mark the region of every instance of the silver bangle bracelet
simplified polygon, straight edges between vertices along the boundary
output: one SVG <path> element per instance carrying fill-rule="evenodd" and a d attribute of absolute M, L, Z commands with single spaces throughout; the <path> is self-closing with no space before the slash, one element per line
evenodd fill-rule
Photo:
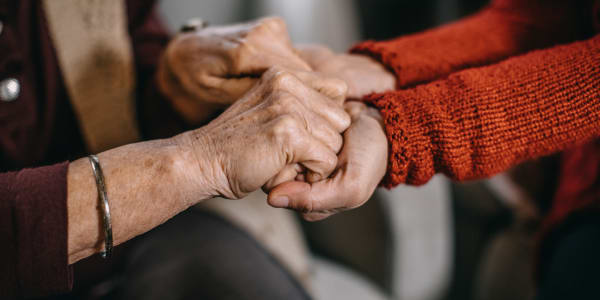
<path fill-rule="evenodd" d="M 106 190 L 104 176 L 97 156 L 95 155 L 88 156 L 90 161 L 95 178 L 98 193 L 99 203 L 99 208 L 103 215 L 103 224 L 105 236 L 105 249 L 100 253 L 103 259 L 110 258 L 112 254 L 113 245 L 112 232 L 111 219 L 107 193 Z"/>

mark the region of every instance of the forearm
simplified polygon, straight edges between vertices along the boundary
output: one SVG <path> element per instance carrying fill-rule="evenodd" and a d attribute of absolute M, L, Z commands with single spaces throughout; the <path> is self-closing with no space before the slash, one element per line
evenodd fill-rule
<path fill-rule="evenodd" d="M 580 35 L 578 26 L 581 21 L 580 1 L 545 1 L 497 0 L 477 14 L 454 23 L 421 33 L 382 42 L 367 41 L 353 48 L 351 52 L 370 55 L 395 72 L 399 88 L 408 87 L 438 79 L 463 69 L 491 64 L 515 55 L 561 43 L 567 42 Z"/>
<path fill-rule="evenodd" d="M 597 67 L 600 62 L 600 35 L 590 40 L 530 53 L 489 67 L 475 68 L 453 74 L 445 79 L 411 89 L 369 96 L 366 100 L 378 107 L 384 117 L 390 148 L 390 159 L 385 186 L 393 186 L 401 183 L 422 184 L 426 182 L 436 173 L 444 173 L 456 180 L 465 180 L 486 177 L 505 170 L 525 160 L 557 152 L 600 136 L 600 77 Z"/>
<path fill-rule="evenodd" d="M 98 155 L 105 179 L 111 214 L 114 244 L 118 245 L 157 226 L 182 211 L 202 200 L 213 196 L 208 186 L 201 178 L 194 178 L 187 172 L 194 161 L 190 153 L 185 153 L 171 140 L 158 140 L 128 145 L 104 152 Z M 95 179 L 88 158 L 83 158 L 70 163 L 67 177 L 68 187 L 67 205 L 68 211 L 68 251 L 70 264 L 98 252 L 103 249 L 104 234 Z"/>

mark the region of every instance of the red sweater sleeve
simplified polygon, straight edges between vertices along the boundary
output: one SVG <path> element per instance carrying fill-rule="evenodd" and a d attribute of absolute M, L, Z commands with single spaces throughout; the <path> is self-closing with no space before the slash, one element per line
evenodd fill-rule
<path fill-rule="evenodd" d="M 454 72 L 472 67 L 486 65 L 535 49 L 539 49 L 573 40 L 581 34 L 582 15 L 580 1 L 546 0 L 494 0 L 491 5 L 474 15 L 457 22 L 418 34 L 406 36 L 383 42 L 366 41 L 354 47 L 351 52 L 370 55 L 390 68 L 396 74 L 398 87 L 401 88 L 427 82 L 444 77 Z"/>
<path fill-rule="evenodd" d="M 389 170 L 383 185 L 390 187 L 401 183 L 418 184 L 426 183 L 435 172 L 442 172 L 454 179 L 461 180 L 486 177 L 506 169 L 522 161 L 562 150 L 570 146 L 590 140 L 600 135 L 600 34 L 590 40 L 533 52 L 488 67 L 474 68 L 452 74 L 445 79 L 410 89 L 368 96 L 365 100 L 379 108 L 384 118 L 390 149 Z"/>
<path fill-rule="evenodd" d="M 66 181 L 68 164 L 62 163 L 57 165 L 32 169 L 25 169 L 18 172 L 0 173 L 0 240 L 2 245 L 0 249 L 0 298 L 36 297 L 70 291 L 72 284 L 72 271 L 68 264 L 67 235 L 67 209 L 66 205 L 67 189 Z"/>

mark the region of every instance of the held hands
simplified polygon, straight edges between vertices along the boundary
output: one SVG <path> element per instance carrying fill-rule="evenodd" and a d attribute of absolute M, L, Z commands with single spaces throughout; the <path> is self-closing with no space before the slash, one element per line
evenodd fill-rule
<path fill-rule="evenodd" d="M 345 98 L 358 99 L 372 92 L 381 92 L 395 88 L 395 77 L 380 64 L 365 56 L 333 53 L 328 48 L 316 46 L 302 47 L 298 52 L 292 46 L 283 21 L 275 17 L 251 23 L 224 27 L 213 27 L 178 35 L 167 49 L 158 72 L 159 85 L 175 107 L 188 122 L 195 124 L 208 121 L 214 113 L 231 105 L 224 113 L 205 127 L 176 137 L 182 150 L 194 158 L 190 173 L 201 184 L 213 187 L 213 195 L 234 199 L 238 199 L 261 187 L 269 193 L 268 201 L 272 206 L 299 210 L 307 220 L 320 220 L 338 212 L 358 207 L 367 201 L 385 173 L 387 164 L 387 141 L 379 112 L 358 102 L 352 101 L 344 104 Z"/>
<path fill-rule="evenodd" d="M 191 178 L 198 178 L 197 184 L 212 187 L 214 196 L 221 196 L 232 199 L 239 199 L 267 184 L 276 185 L 282 182 L 294 180 L 300 172 L 307 171 L 307 177 L 317 181 L 326 178 L 334 171 L 338 163 L 337 155 L 343 143 L 341 134 L 350 126 L 350 118 L 341 105 L 346 92 L 346 86 L 341 80 L 324 78 L 316 74 L 307 72 L 291 72 L 277 67 L 271 69 L 264 74 L 256 86 L 210 124 L 195 131 L 187 132 L 175 138 L 183 153 L 193 158 L 190 167 Z"/>
<path fill-rule="evenodd" d="M 311 221 L 321 220 L 339 212 L 359 207 L 369 199 L 386 172 L 388 153 L 387 139 L 384 132 L 382 118 L 377 110 L 357 101 L 350 101 L 345 104 L 345 108 L 352 120 L 350 127 L 344 133 L 344 144 L 338 159 L 336 169 L 329 178 L 316 182 L 293 181 L 284 183 L 274 188 L 268 195 L 268 203 L 274 207 L 294 209 L 301 212 L 305 219 Z"/>

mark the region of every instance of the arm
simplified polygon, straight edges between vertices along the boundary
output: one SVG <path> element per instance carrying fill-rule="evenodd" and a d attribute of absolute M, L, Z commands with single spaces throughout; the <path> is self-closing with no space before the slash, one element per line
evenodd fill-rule
<path fill-rule="evenodd" d="M 279 69 L 272 69 L 264 74 L 257 85 L 221 115 L 206 126 L 171 138 L 127 145 L 98 154 L 105 176 L 111 214 L 114 244 L 119 244 L 147 231 L 202 200 L 216 196 L 238 199 L 265 185 L 294 179 L 304 169 L 316 180 L 328 177 L 335 167 L 342 140 L 341 134 L 351 122 L 341 106 L 345 91 L 343 82 L 306 73 L 292 73 Z M 103 248 L 104 237 L 98 209 L 97 189 L 89 161 L 85 158 L 69 163 L 11 173 L 0 174 L 0 239 L 3 243 L 0 259 L 1 276 L 0 296 L 38 296 L 69 291 L 73 275 L 68 265 L 97 252 Z M 303 83 L 338 92 L 334 101 Z"/>
<path fill-rule="evenodd" d="M 2 244 L 0 251 L 0 298 L 35 297 L 57 293 L 63 293 L 69 290 L 72 284 L 72 271 L 67 262 L 67 211 L 66 207 L 67 187 L 66 181 L 68 166 L 67 162 L 51 166 L 32 169 L 26 169 L 16 172 L 0 173 L 0 240 Z"/>
<path fill-rule="evenodd" d="M 559 151 L 600 136 L 600 39 L 600 35 L 590 40 L 535 52 L 484 68 L 475 68 L 453 74 L 446 79 L 409 89 L 367 96 L 366 101 L 377 107 L 381 116 L 360 105 L 348 103 L 347 107 L 353 123 L 346 132 L 338 167 L 331 177 L 321 182 L 309 183 L 299 181 L 284 183 L 269 193 L 269 203 L 276 207 L 286 207 L 302 211 L 307 220 L 318 220 L 340 211 L 357 207 L 366 202 L 383 176 L 387 158 L 388 169 L 382 185 L 390 187 L 400 184 L 424 184 L 436 173 L 444 173 L 456 180 L 476 179 L 493 175 L 526 160 Z M 385 131 L 378 123 L 379 117 L 383 117 L 387 139 L 380 137 Z"/>
<path fill-rule="evenodd" d="M 323 87 L 339 91 L 340 103 L 345 91 L 343 83 L 307 73 L 292 73 L 278 69 L 272 69 L 263 76 L 260 83 L 215 120 L 200 129 L 187 132 L 173 138 L 128 145 L 104 152 L 98 155 L 105 175 L 111 210 L 114 243 L 119 244 L 151 229 L 198 202 L 217 196 L 233 199 L 239 199 L 274 180 L 287 181 L 297 177 L 299 169 L 295 165 L 301 165 L 318 178 L 326 178 L 335 167 L 337 153 L 341 147 L 342 139 L 340 135 L 348 126 L 350 121 L 340 104 L 304 85 L 304 82 L 317 82 Z M 84 158 L 69 164 L 67 208 L 69 212 L 68 233 L 69 264 L 102 250 L 103 235 L 97 205 L 96 185 L 88 161 Z"/>
<path fill-rule="evenodd" d="M 515 55 L 561 43 L 568 42 L 581 35 L 580 28 L 583 18 L 582 1 L 494 0 L 492 4 L 477 14 L 454 23 L 421 33 L 398 38 L 393 40 L 381 42 L 368 41 L 355 46 L 351 51 L 358 54 L 365 54 L 371 56 L 395 72 L 398 87 L 403 88 L 438 79 L 457 71 L 472 67 L 494 63 Z"/>
<path fill-rule="evenodd" d="M 390 145 L 390 158 L 385 185 L 389 187 L 402 183 L 423 184 L 439 171 L 458 181 L 486 177 L 505 170 L 523 161 L 560 151 L 579 143 L 585 142 L 600 136 L 600 74 L 597 69 L 600 62 L 600 35 L 589 40 L 530 53 L 489 67 L 475 68 L 453 74 L 446 79 L 410 89 L 368 96 L 365 100 L 378 108 L 383 116 Z"/>

